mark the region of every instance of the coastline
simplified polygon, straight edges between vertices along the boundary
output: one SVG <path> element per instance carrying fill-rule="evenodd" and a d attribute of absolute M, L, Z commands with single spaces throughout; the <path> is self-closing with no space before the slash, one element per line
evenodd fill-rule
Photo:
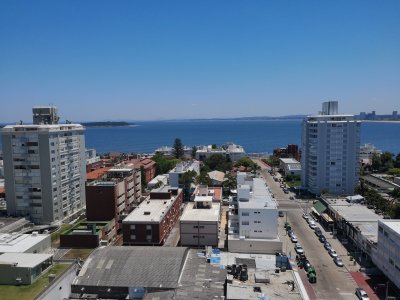
<path fill-rule="evenodd" d="M 400 123 L 400 120 L 360 120 L 361 122 L 370 123 Z"/>

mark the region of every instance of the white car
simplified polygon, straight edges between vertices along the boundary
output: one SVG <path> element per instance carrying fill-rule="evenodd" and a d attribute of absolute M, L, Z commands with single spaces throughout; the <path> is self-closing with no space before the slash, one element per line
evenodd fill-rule
<path fill-rule="evenodd" d="M 317 226 L 316 225 L 314 221 L 310 221 L 309 223 L 309 227 L 314 230 Z"/>
<path fill-rule="evenodd" d="M 297 237 L 295 236 L 297 235 L 292 234 L 291 236 L 291 240 L 293 243 L 297 243 L 298 241 Z"/>
<path fill-rule="evenodd" d="M 337 252 L 332 248 L 328 251 L 328 252 L 330 256 L 334 258 L 338 256 Z"/>
<path fill-rule="evenodd" d="M 304 252 L 303 248 L 302 247 L 299 243 L 296 243 L 295 248 L 296 253 L 299 254 L 303 254 Z"/>
<path fill-rule="evenodd" d="M 368 300 L 371 298 L 369 298 L 367 293 L 362 289 L 360 288 L 356 288 L 356 297 L 357 295 L 358 299 L 363 300 Z"/>
<path fill-rule="evenodd" d="M 309 215 L 307 213 L 303 213 L 303 217 L 306 221 L 307 220 L 309 219 Z"/>

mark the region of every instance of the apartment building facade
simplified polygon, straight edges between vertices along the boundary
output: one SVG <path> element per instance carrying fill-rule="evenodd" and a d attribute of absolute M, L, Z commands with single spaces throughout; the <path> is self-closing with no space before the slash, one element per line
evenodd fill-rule
<path fill-rule="evenodd" d="M 302 155 L 301 159 L 302 173 L 302 180 L 303 186 L 313 194 L 327 193 L 340 195 L 343 194 L 352 194 L 358 181 L 359 169 L 360 129 L 361 123 L 355 119 L 354 115 L 342 115 L 337 114 L 337 101 L 336 105 L 323 103 L 323 110 L 320 115 L 310 116 L 304 119 L 302 127 Z"/>
<path fill-rule="evenodd" d="M 34 121 L 40 123 L 31 125 L 10 125 L 3 128 L 2 133 L 7 209 L 8 215 L 29 217 L 31 221 L 37 224 L 43 224 L 58 223 L 74 214 L 78 214 L 85 207 L 85 152 L 84 129 L 80 124 L 43 124 L 39 115 L 35 115 Z M 58 116 L 53 116 L 46 119 L 47 120 L 58 120 Z"/>

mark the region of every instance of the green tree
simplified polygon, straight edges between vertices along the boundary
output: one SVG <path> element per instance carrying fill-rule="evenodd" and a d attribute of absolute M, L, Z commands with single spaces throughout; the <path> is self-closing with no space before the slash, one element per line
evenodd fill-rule
<path fill-rule="evenodd" d="M 230 170 L 232 166 L 232 164 L 227 158 L 227 157 L 221 154 L 214 154 L 205 159 L 204 164 L 206 166 L 211 170 L 216 170 L 224 172 Z"/>
<path fill-rule="evenodd" d="M 189 201 L 190 197 L 190 194 L 191 184 L 194 183 L 197 173 L 194 171 L 188 171 L 184 173 L 183 173 L 179 180 L 179 182 L 182 186 L 184 193 L 184 197 L 186 201 Z"/>
<path fill-rule="evenodd" d="M 381 172 L 385 172 L 390 169 L 393 168 L 393 160 L 394 154 L 390 152 L 383 152 L 380 156 L 380 158 L 382 166 Z"/>
<path fill-rule="evenodd" d="M 395 160 L 394 161 L 394 167 L 396 168 L 400 168 L 400 154 L 399 152 L 396 156 Z"/>
<path fill-rule="evenodd" d="M 391 196 L 396 199 L 400 199 L 400 188 L 396 188 L 398 187 L 394 188 L 394 190 L 389 193 L 390 195 Z"/>
<path fill-rule="evenodd" d="M 236 189 L 237 187 L 237 180 L 236 176 L 233 176 L 233 175 L 229 173 L 225 175 L 225 179 L 226 179 L 223 183 L 223 187 L 228 189 L 231 190 Z"/>
<path fill-rule="evenodd" d="M 204 172 L 201 172 L 196 178 L 196 184 L 207 185 L 207 186 L 211 185 L 212 182 L 210 177 L 209 177 L 208 173 Z"/>
<path fill-rule="evenodd" d="M 197 150 L 198 150 L 196 146 L 193 146 L 192 149 L 192 153 L 191 154 L 193 158 L 196 156 Z"/>
<path fill-rule="evenodd" d="M 390 168 L 387 172 L 389 175 L 398 176 L 400 176 L 400 168 Z"/>
<path fill-rule="evenodd" d="M 242 158 L 237 161 L 236 160 L 235 166 L 243 166 L 247 168 L 249 167 L 253 169 L 253 170 L 257 168 L 256 167 L 257 165 L 248 157 L 242 157 Z"/>
<path fill-rule="evenodd" d="M 173 159 L 165 157 L 164 155 L 157 152 L 152 158 L 156 163 L 155 165 L 156 169 L 156 175 L 164 174 L 167 173 L 176 166 L 176 164 L 180 162 L 181 160 L 173 158 Z"/>
<path fill-rule="evenodd" d="M 372 169 L 373 172 L 377 172 L 381 170 L 382 166 L 380 156 L 379 154 L 373 154 L 371 161 L 371 165 Z"/>
<path fill-rule="evenodd" d="M 184 154 L 184 150 L 182 142 L 180 138 L 176 138 L 174 142 L 173 149 L 173 155 L 178 159 L 180 159 Z"/>

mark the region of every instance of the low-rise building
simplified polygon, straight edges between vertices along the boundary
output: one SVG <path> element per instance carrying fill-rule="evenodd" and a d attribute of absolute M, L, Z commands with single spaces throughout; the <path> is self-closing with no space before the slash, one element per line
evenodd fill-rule
<path fill-rule="evenodd" d="M 174 169 L 172 169 L 169 173 L 169 185 L 176 188 L 178 187 L 182 188 L 183 186 L 180 180 L 184 173 L 191 171 L 193 171 L 197 173 L 195 174 L 200 174 L 200 165 L 199 161 L 195 160 L 188 160 L 190 161 L 185 161 L 177 164 Z"/>
<path fill-rule="evenodd" d="M 245 173 L 237 173 L 237 180 L 238 187 L 236 200 L 232 199 L 229 208 L 228 237 L 228 248 L 230 252 L 264 253 L 269 254 L 282 251 L 282 243 L 279 239 L 278 234 L 278 216 L 277 203 L 266 186 L 264 181 L 259 178 L 254 178 Z"/>
<path fill-rule="evenodd" d="M 219 239 L 220 206 L 220 203 L 213 202 L 213 196 L 210 195 L 206 196 L 196 196 L 193 202 L 189 202 L 186 206 L 180 219 L 180 241 L 182 246 L 217 246 Z"/>
<path fill-rule="evenodd" d="M 382 150 L 377 149 L 373 144 L 367 144 L 369 143 L 360 146 L 360 157 L 359 155 L 360 160 L 362 160 L 366 159 L 371 160 L 374 155 L 378 155 L 382 154 Z"/>
<path fill-rule="evenodd" d="M 123 241 L 125 245 L 163 245 L 168 237 L 172 229 L 175 225 L 179 218 L 183 199 L 183 193 L 182 189 L 167 186 L 156 190 L 152 191 L 149 197 L 145 200 L 122 221 Z"/>
<path fill-rule="evenodd" d="M 0 285 L 27 285 L 31 284 L 36 281 L 41 274 L 53 264 L 52 257 L 54 255 L 48 254 L 17 253 L 5 253 L 0 255 Z"/>
<path fill-rule="evenodd" d="M 281 173 L 282 171 L 284 175 L 301 175 L 301 166 L 300 162 L 295 159 L 291 158 L 281 158 L 279 159 L 280 163 L 280 167 Z"/>
<path fill-rule="evenodd" d="M 44 253 L 49 251 L 51 247 L 51 238 L 49 234 L 38 234 L 36 231 L 31 234 L 5 233 L 0 233 L 0 253 Z"/>
<path fill-rule="evenodd" d="M 376 266 L 400 289 L 400 224 L 400 220 L 378 220 L 378 242 L 376 251 L 374 251 L 372 258 Z"/>
<path fill-rule="evenodd" d="M 153 189 L 162 187 L 168 185 L 168 181 L 169 175 L 167 174 L 161 174 L 163 175 L 159 175 L 154 178 L 149 182 L 147 184 L 147 189 L 151 190 Z"/>
<path fill-rule="evenodd" d="M 227 157 L 232 161 L 236 161 L 240 159 L 246 155 L 246 153 L 243 147 L 239 145 L 233 144 L 228 144 L 221 147 L 216 147 L 215 145 L 199 146 L 197 148 L 196 155 L 196 159 L 202 161 L 206 159 L 212 155 L 217 154 L 223 155 Z"/>
<path fill-rule="evenodd" d="M 132 159 L 128 161 L 123 162 L 124 165 L 133 167 L 140 170 L 143 168 L 145 176 L 146 177 L 141 179 L 147 183 L 150 182 L 156 175 L 155 161 L 152 160 L 148 158 L 144 158 L 138 159 L 140 158 L 136 159 Z"/>
<path fill-rule="evenodd" d="M 400 184 L 396 184 L 396 183 L 391 181 L 386 178 L 388 176 L 385 174 L 370 174 L 368 175 L 362 176 L 360 179 L 366 184 L 371 187 L 375 189 L 379 192 L 386 193 L 388 193 L 392 191 L 396 188 L 400 188 Z"/>
<path fill-rule="evenodd" d="M 116 230 L 115 223 L 114 219 L 108 222 L 81 222 L 77 224 L 67 231 L 60 235 L 60 247 L 65 248 L 95 248 L 100 245 L 107 245 L 112 242 L 116 234 Z"/>
<path fill-rule="evenodd" d="M 132 168 L 114 168 L 109 170 L 105 173 L 105 177 L 101 180 L 93 181 L 86 185 L 86 215 L 88 221 L 108 221 L 115 220 L 118 230 L 121 226 L 117 224 L 125 217 L 140 203 L 141 195 L 141 190 L 140 171 Z"/>

